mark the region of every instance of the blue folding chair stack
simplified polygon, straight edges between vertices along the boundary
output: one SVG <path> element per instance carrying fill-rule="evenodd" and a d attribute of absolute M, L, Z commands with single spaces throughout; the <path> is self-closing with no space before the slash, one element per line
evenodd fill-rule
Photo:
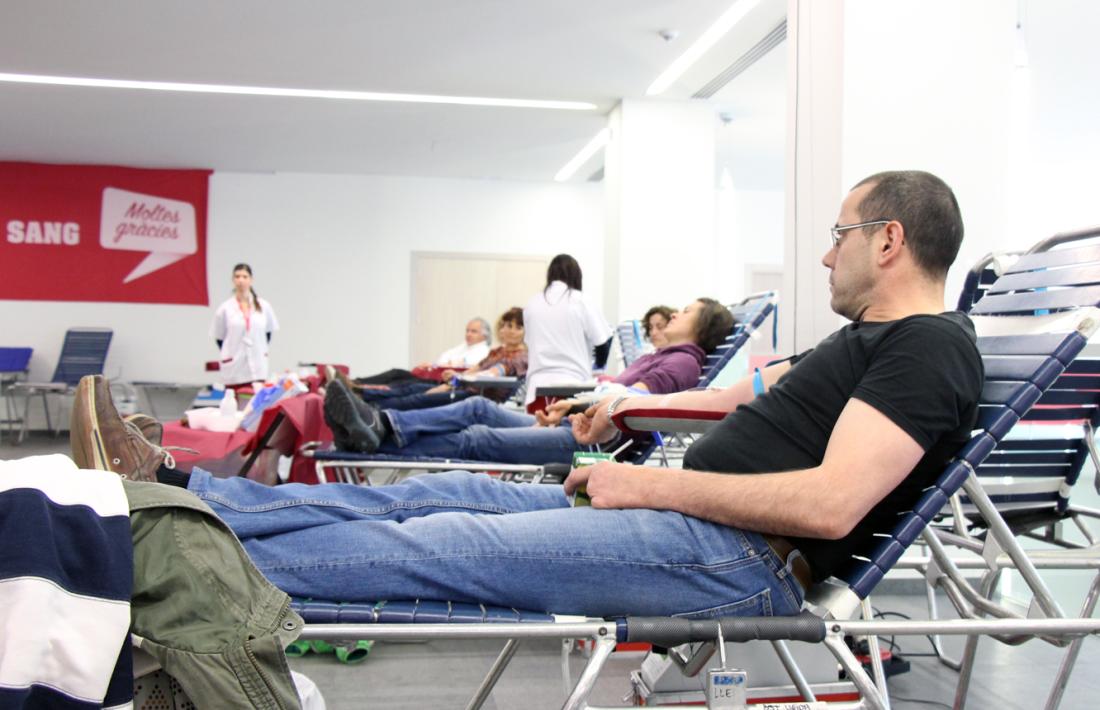
<path fill-rule="evenodd" d="M 522 638 L 587 638 L 593 640 L 593 655 L 562 707 L 583 708 L 597 674 L 618 641 L 649 642 L 666 647 L 691 642 L 769 640 L 790 674 L 793 686 L 806 702 L 815 702 L 816 695 L 796 666 L 784 642 L 791 640 L 823 642 L 846 672 L 862 700 L 844 707 L 887 708 L 888 702 L 875 636 L 914 634 L 995 635 L 1000 638 L 1046 638 L 1065 642 L 1100 632 L 1100 620 L 1065 617 L 1050 599 L 1042 599 L 1043 618 L 1030 618 L 1009 612 L 982 619 L 981 612 L 992 613 L 979 593 L 958 582 L 942 544 L 927 526 L 939 517 L 951 496 L 962 486 L 983 508 L 986 503 L 974 472 L 1037 401 L 1064 374 L 1100 324 L 1094 309 L 1066 315 L 1035 315 L 1036 309 L 1054 309 L 1064 299 L 1033 289 L 1013 299 L 1005 317 L 991 304 L 982 323 L 979 345 L 986 367 L 986 386 L 978 429 L 933 485 L 891 530 L 882 530 L 873 549 L 862 551 L 839 576 L 814 587 L 807 596 L 807 607 L 815 612 L 789 618 L 711 620 L 621 618 L 614 621 L 555 617 L 552 622 L 512 610 L 497 611 L 478 606 L 450 604 L 442 601 L 384 602 L 368 605 L 298 602 L 298 610 L 307 618 L 306 638 L 442 639 L 447 638 L 505 638 L 510 639 L 468 707 L 480 707 Z M 869 595 L 880 580 L 899 562 L 908 545 L 923 538 L 938 562 L 924 566 L 929 577 L 960 602 L 969 602 L 972 618 L 926 621 L 870 621 Z M 663 409 L 648 413 L 633 410 L 618 418 L 621 428 L 633 430 L 663 430 L 673 414 Z M 1013 544 L 1011 532 L 994 524 L 990 536 L 1005 538 L 1005 554 L 1027 579 L 1039 577 L 1026 554 Z M 846 634 L 871 638 L 874 679 L 867 674 L 843 641 Z M 692 658 L 680 658 L 686 668 L 701 670 L 705 647 Z M 865 621 L 848 620 L 862 609 Z M 644 426 L 655 417 L 656 427 Z"/>
<path fill-rule="evenodd" d="M 973 306 L 984 296 L 988 289 L 1020 255 L 1017 251 L 1016 252 L 990 253 L 978 261 L 968 272 L 965 278 L 955 310 L 970 312 Z"/>
<path fill-rule="evenodd" d="M 0 347 L 0 399 L 4 400 L 6 417 L 0 422 L 6 426 L 10 435 L 14 438 L 14 425 L 22 424 L 22 420 L 16 417 L 16 410 L 8 389 L 25 376 L 28 371 L 33 349 L 28 347 Z"/>
<path fill-rule="evenodd" d="M 994 600 L 998 585 L 1006 569 L 1019 573 L 1031 598 L 1028 616 L 1066 617 L 1037 569 L 1091 570 L 1094 576 L 1083 599 L 1079 617 L 1091 617 L 1100 591 L 1100 538 L 1088 524 L 1100 517 L 1100 511 L 1071 505 L 1070 494 L 1088 463 L 1099 469 L 1094 430 L 1100 421 L 1100 361 L 1082 356 L 1070 362 L 1045 392 L 975 470 L 964 491 L 952 497 L 943 521 L 928 533 L 935 564 L 919 565 L 929 582 L 929 606 L 935 615 L 935 599 L 931 590 L 939 585 L 963 616 L 979 618 L 985 615 L 1010 618 L 1018 613 L 1008 605 Z M 1100 303 L 1100 228 L 1057 235 L 1034 246 L 1010 265 L 973 305 L 972 312 L 978 321 L 1028 317 L 1051 325 L 1096 322 Z M 1047 708 L 1057 707 L 1080 649 L 1081 640 L 1056 637 L 1044 639 L 1058 646 L 1068 646 L 1048 699 Z M 960 661 L 941 655 L 946 664 L 961 670 L 955 706 L 962 707 L 969 687 L 979 636 L 970 637 Z M 991 404 L 1005 397 L 1010 385 L 997 380 L 986 387 L 983 395 Z M 999 373 L 1021 366 L 1022 355 L 1006 349 Z M 1018 536 L 1048 542 L 1054 549 L 1022 550 Z M 974 558 L 948 558 L 946 545 L 976 553 Z M 980 569 L 982 577 L 975 588 L 961 574 L 962 569 Z M 1032 638 L 1028 635 L 996 637 L 1000 641 L 1016 645 Z M 1065 533 L 1068 524 L 1079 533 L 1079 540 Z"/>
<path fill-rule="evenodd" d="M 10 390 L 12 396 L 23 396 L 22 427 L 17 442 L 22 442 L 26 435 L 29 423 L 29 410 L 32 397 L 41 396 L 48 428 L 56 434 L 60 429 L 61 423 L 55 430 L 52 424 L 48 397 L 53 394 L 62 404 L 65 396 L 71 394 L 81 378 L 87 375 L 102 374 L 113 332 L 110 328 L 72 328 L 66 332 L 58 362 L 52 378 L 49 382 L 17 382 Z M 59 420 L 62 413 L 59 405 Z"/>
<path fill-rule="evenodd" d="M 622 364 L 624 368 L 628 367 L 643 354 L 645 343 L 641 321 L 634 319 L 621 322 L 616 327 L 615 334 L 620 350 Z"/>

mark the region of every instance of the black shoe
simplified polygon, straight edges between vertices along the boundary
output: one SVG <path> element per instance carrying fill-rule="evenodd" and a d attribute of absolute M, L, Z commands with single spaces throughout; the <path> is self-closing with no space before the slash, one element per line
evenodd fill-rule
<path fill-rule="evenodd" d="M 344 450 L 362 453 L 374 453 L 380 445 L 386 429 L 381 420 L 380 412 L 350 391 L 337 379 L 328 384 L 326 391 L 323 411 L 325 420 L 333 431 L 336 446 Z"/>

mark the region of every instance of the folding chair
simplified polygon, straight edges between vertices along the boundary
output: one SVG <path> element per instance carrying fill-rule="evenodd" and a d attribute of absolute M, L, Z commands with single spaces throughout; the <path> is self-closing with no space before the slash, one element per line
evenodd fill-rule
<path fill-rule="evenodd" d="M 0 398 L 4 399 L 6 417 L 0 423 L 5 424 L 14 441 L 14 428 L 16 424 L 22 424 L 23 420 L 14 416 L 17 411 L 10 395 L 9 388 L 25 376 L 29 368 L 29 362 L 33 352 L 33 348 L 15 347 L 0 347 Z"/>
<path fill-rule="evenodd" d="M 621 361 L 624 368 L 628 367 L 643 354 L 644 346 L 643 330 L 640 321 L 632 319 L 623 321 L 616 326 L 615 333 L 620 350 Z"/>
<path fill-rule="evenodd" d="M 1068 333 L 1028 335 L 1024 324 L 1003 328 L 1001 336 L 983 339 L 980 345 L 990 373 L 986 381 L 1016 383 L 983 408 L 978 430 L 936 481 L 892 530 L 882 532 L 874 548 L 853 559 L 841 575 L 810 590 L 806 604 L 817 613 L 785 618 L 695 621 L 678 618 L 601 620 L 566 617 L 443 602 L 408 601 L 361 604 L 298 600 L 295 608 L 308 622 L 302 638 L 335 640 L 348 638 L 397 639 L 499 638 L 509 640 L 467 707 L 480 707 L 523 638 L 591 639 L 594 648 L 588 664 L 574 685 L 563 707 L 584 708 L 597 675 L 618 642 L 647 642 L 667 647 L 690 642 L 700 642 L 768 640 L 790 674 L 794 688 L 809 703 L 818 699 L 794 663 L 785 640 L 823 642 L 847 673 L 862 700 L 841 707 L 887 708 L 886 690 L 880 663 L 873 681 L 843 642 L 844 635 L 953 633 L 958 634 L 1041 635 L 1067 639 L 1100 632 L 1100 620 L 1014 618 L 913 622 L 847 621 L 856 611 L 870 612 L 869 593 L 895 563 L 1002 438 L 1065 369 L 1100 325 L 1100 318 L 1085 317 Z M 673 412 L 632 410 L 615 416 L 620 427 L 635 431 L 686 429 Z M 710 651 L 705 647 L 680 660 L 686 669 L 701 669 Z M 1014 361 L 1017 366 L 1008 373 L 999 360 Z M 723 415 L 708 413 L 702 419 L 714 421 Z M 878 659 L 876 643 L 872 642 L 872 660 Z M 726 676 L 710 674 L 712 682 Z"/>
<path fill-rule="evenodd" d="M 59 402 L 59 419 L 62 412 L 61 405 L 64 396 L 73 393 L 81 378 L 87 375 L 102 374 L 113 332 L 106 328 L 74 328 L 67 330 L 54 374 L 50 382 L 17 382 L 10 391 L 13 396 L 22 395 L 24 399 L 21 430 L 17 443 L 21 443 L 25 438 L 29 423 L 29 410 L 31 397 L 41 396 L 48 428 L 56 434 L 60 431 L 60 423 L 56 430 L 52 425 L 49 408 L 48 395 L 57 395 Z"/>
<path fill-rule="evenodd" d="M 973 474 L 963 493 L 952 497 L 944 523 L 928 533 L 934 561 L 921 569 L 929 580 L 929 608 L 935 614 L 934 586 L 943 587 L 962 616 L 975 619 L 987 615 L 1011 617 L 1017 612 L 993 598 L 1004 569 L 1019 571 L 1032 598 L 1028 616 L 1066 617 L 1035 568 L 1092 570 L 1096 573 L 1083 601 L 1080 616 L 1090 617 L 1100 594 L 1100 542 L 1087 522 L 1100 517 L 1100 511 L 1070 505 L 1069 496 L 1087 461 L 1100 470 L 1094 432 L 1100 420 L 1100 360 L 1084 358 L 1074 360 Z M 1003 276 L 987 286 L 985 297 L 977 301 L 972 310 L 980 321 L 1025 313 L 1046 321 L 1099 319 L 1095 307 L 1100 304 L 1100 228 L 1057 235 L 1036 245 L 1003 270 Z M 1056 637 L 1044 639 L 1060 646 L 1069 646 L 1047 702 L 1048 709 L 1058 706 L 1081 643 Z M 962 670 L 955 705 L 963 707 L 979 638 L 969 637 L 961 662 L 941 655 L 946 664 Z M 981 564 L 948 558 L 945 544 L 978 554 Z M 1059 549 L 1024 552 L 1019 543 L 1020 536 L 1047 542 Z M 977 590 L 960 574 L 964 566 L 983 572 Z M 984 396 L 994 401 L 1001 396 L 1005 386 L 997 381 L 987 387 Z M 1071 522 L 1086 540 L 1084 544 L 1069 539 L 1062 528 Z M 998 637 L 1001 642 L 1017 644 L 1031 636 Z M 1010 358 L 1001 367 L 1017 366 Z"/>
<path fill-rule="evenodd" d="M 989 253 L 978 261 L 968 272 L 955 310 L 967 312 L 983 297 L 989 288 L 1019 256 L 1019 252 Z"/>

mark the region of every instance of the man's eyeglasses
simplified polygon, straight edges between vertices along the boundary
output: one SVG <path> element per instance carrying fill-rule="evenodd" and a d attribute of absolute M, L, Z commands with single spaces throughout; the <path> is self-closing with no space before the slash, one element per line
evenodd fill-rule
<path fill-rule="evenodd" d="M 884 225 L 893 220 L 877 220 L 856 224 L 830 227 L 831 238 L 833 247 L 837 247 L 842 237 L 842 233 L 854 229 L 877 225 Z"/>

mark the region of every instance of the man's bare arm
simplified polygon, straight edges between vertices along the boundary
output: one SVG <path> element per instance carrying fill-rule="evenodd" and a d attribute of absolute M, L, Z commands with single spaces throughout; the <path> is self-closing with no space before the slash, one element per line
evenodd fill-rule
<path fill-rule="evenodd" d="M 861 400 L 853 399 L 846 404 L 830 438 L 822 464 L 811 469 L 767 474 L 725 474 L 631 466 L 626 464 L 605 463 L 574 470 L 566 481 L 566 492 L 570 492 L 583 482 L 595 508 L 647 508 L 672 510 L 703 519 L 748 530 L 783 535 L 831 539 L 842 538 L 915 467 L 923 454 L 922 446 L 884 415 Z"/>
<path fill-rule="evenodd" d="M 681 409 L 701 411 L 731 412 L 738 406 L 755 398 L 753 377 L 749 376 L 723 389 L 717 390 L 695 390 L 660 396 L 646 396 L 630 397 L 622 401 L 616 408 L 617 412 L 640 408 Z M 583 414 L 573 419 L 573 433 L 579 444 L 601 443 L 611 437 L 615 431 L 614 425 L 607 416 L 607 407 L 614 400 L 614 396 L 605 398 L 591 407 Z M 789 362 L 785 361 L 761 370 L 761 375 L 765 389 L 770 388 L 791 366 Z"/>

